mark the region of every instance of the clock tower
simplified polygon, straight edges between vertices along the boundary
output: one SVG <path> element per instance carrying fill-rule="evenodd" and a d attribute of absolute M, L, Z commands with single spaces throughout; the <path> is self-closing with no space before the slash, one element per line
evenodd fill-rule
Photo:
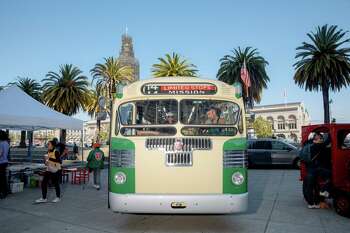
<path fill-rule="evenodd" d="M 139 79 L 139 61 L 135 58 L 134 53 L 133 46 L 133 42 L 131 37 L 126 33 L 122 35 L 122 43 L 121 48 L 118 59 L 121 64 L 122 65 L 131 67 L 133 70 L 133 80 L 132 82 L 140 80 Z"/>

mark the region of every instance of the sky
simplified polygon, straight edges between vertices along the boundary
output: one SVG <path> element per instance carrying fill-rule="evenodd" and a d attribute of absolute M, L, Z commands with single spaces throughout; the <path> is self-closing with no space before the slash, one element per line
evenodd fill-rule
<path fill-rule="evenodd" d="M 257 48 L 260 54 L 268 61 L 267 72 L 270 78 L 268 89 L 264 90 L 261 104 L 274 104 L 288 102 L 303 102 L 311 115 L 312 123 L 323 121 L 323 105 L 321 92 L 306 92 L 295 84 L 293 79 L 296 48 L 304 41 L 309 42 L 306 34 L 325 24 L 338 25 L 341 29 L 350 30 L 350 0 L 308 0 L 285 0 L 263 1 L 259 0 L 243 1 L 213 0 L 139 1 L 103 0 L 99 1 L 77 0 L 62 0 L 58 1 L 36 0 L 0 0 L 0 85 L 4 85 L 15 80 L 19 76 L 32 78 L 41 81 L 49 71 L 57 72 L 61 64 L 70 63 L 80 68 L 87 77 L 91 78 L 89 71 L 96 63 L 101 63 L 105 57 L 118 56 L 121 44 L 121 37 L 127 26 L 129 35 L 133 37 L 135 55 L 140 63 L 140 79 L 151 78 L 151 65 L 157 63 L 157 59 L 167 53 L 176 52 L 197 66 L 201 77 L 215 79 L 221 58 L 235 48 L 249 46 Z M 347 102 L 350 98 L 350 89 L 343 89 L 339 92 L 329 93 L 333 102 L 331 106 L 331 115 L 339 122 L 350 122 L 350 111 Z M 87 120 L 87 115 L 79 113 L 76 117 Z M 287 93 L 287 98 L 282 97 L 285 89 Z"/>

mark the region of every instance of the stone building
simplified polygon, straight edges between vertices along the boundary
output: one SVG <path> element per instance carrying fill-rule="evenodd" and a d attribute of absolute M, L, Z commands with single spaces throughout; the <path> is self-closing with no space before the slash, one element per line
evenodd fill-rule
<path fill-rule="evenodd" d="M 91 143 L 92 142 L 96 140 L 96 135 L 97 137 L 98 132 L 96 120 L 92 120 L 84 122 L 83 127 L 84 133 L 84 137 L 83 139 L 85 144 L 86 144 L 90 145 Z M 110 120 L 108 119 L 101 121 L 101 132 L 105 132 L 108 136 Z M 102 141 L 104 141 L 103 139 Z"/>
<path fill-rule="evenodd" d="M 255 119 L 260 116 L 269 121 L 272 126 L 273 132 L 275 137 L 280 137 L 298 142 L 301 140 L 301 127 L 310 124 L 310 117 L 307 110 L 302 102 L 296 102 L 292 103 L 280 104 L 267 105 L 255 106 L 252 111 L 255 115 Z"/>
<path fill-rule="evenodd" d="M 133 70 L 134 78 L 133 76 L 134 81 L 138 81 L 140 79 L 139 74 L 140 73 L 139 62 L 135 57 L 133 47 L 133 43 L 132 39 L 129 35 L 125 34 L 123 34 L 122 37 L 122 43 L 120 53 L 118 59 L 122 66 L 130 66 Z"/>

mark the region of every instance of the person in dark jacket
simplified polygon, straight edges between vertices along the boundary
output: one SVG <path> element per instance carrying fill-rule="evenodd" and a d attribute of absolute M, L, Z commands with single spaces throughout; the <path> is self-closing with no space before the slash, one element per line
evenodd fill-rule
<path fill-rule="evenodd" d="M 8 186 L 6 173 L 6 169 L 8 164 L 8 160 L 9 148 L 10 148 L 9 144 L 9 140 L 8 135 L 5 131 L 1 130 L 0 131 L 0 198 L 2 199 L 6 197 L 8 193 Z"/>
<path fill-rule="evenodd" d="M 316 171 L 316 175 L 322 179 L 323 183 L 323 184 L 320 188 L 320 196 L 327 198 L 330 196 L 331 184 L 331 169 L 332 165 L 331 158 L 332 153 L 331 152 L 331 142 L 329 134 L 328 137 L 324 138 L 324 139 L 321 156 L 318 157 L 316 162 L 317 166 Z"/>
<path fill-rule="evenodd" d="M 78 156 L 79 149 L 76 143 L 74 141 L 73 150 L 73 159 L 76 160 Z"/>
<path fill-rule="evenodd" d="M 304 195 L 310 209 L 316 209 L 320 208 L 320 201 L 321 201 L 319 193 L 316 192 L 318 184 L 317 182 L 319 177 L 330 182 L 330 172 L 326 168 L 330 163 L 329 156 L 330 158 L 330 152 L 328 148 L 327 149 L 328 140 L 325 141 L 323 135 L 319 133 L 315 133 L 310 149 L 310 153 L 311 157 L 309 162 L 305 163 L 307 171 L 307 175 L 304 181 Z M 330 187 L 326 185 L 320 189 L 320 194 L 325 194 L 324 192 Z"/>
<path fill-rule="evenodd" d="M 60 201 L 60 185 L 61 163 L 61 156 L 58 150 L 55 149 L 56 145 L 55 141 L 49 141 L 48 144 L 48 152 L 46 160 L 45 158 L 45 163 L 47 167 L 47 169 L 44 174 L 43 179 L 41 186 L 42 192 L 42 196 L 41 198 L 36 200 L 35 203 L 46 203 L 47 201 L 47 193 L 48 181 L 51 180 L 55 188 L 56 194 L 56 198 L 51 201 L 55 203 Z"/>

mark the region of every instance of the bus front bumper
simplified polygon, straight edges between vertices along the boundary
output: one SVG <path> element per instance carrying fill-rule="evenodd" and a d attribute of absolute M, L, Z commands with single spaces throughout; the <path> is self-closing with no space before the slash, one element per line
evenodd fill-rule
<path fill-rule="evenodd" d="M 153 213 L 176 214 L 222 214 L 237 213 L 246 211 L 248 206 L 248 193 L 238 194 L 212 194 L 204 195 L 206 194 L 190 195 L 170 195 L 148 194 L 117 194 L 110 192 L 109 199 L 111 209 L 116 212 L 127 213 Z"/>

